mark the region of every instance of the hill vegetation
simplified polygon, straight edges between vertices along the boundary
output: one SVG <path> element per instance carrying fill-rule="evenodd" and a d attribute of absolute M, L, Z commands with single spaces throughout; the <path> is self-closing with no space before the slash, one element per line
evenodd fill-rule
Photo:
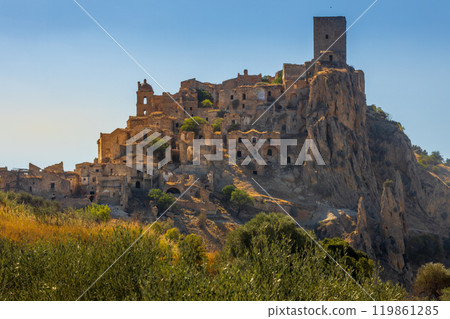
<path fill-rule="evenodd" d="M 81 300 L 370 300 L 369 296 L 356 284 L 355 279 L 375 300 L 398 300 L 406 297 L 406 291 L 398 285 L 381 281 L 378 275 L 379 269 L 361 252 L 355 250 L 342 240 L 334 239 L 322 243 L 334 257 L 353 275 L 352 279 L 332 262 L 285 214 L 258 214 L 253 220 L 229 233 L 224 250 L 216 252 L 208 252 L 201 237 L 191 234 L 181 234 L 178 229 L 169 227 L 170 223 L 162 222 L 155 223 L 145 235 L 89 290 L 82 296 Z M 137 223 L 113 220 L 105 217 L 106 206 L 93 206 L 84 210 L 61 210 L 57 204 L 24 194 L 0 193 L 0 300 L 75 300 L 150 226 Z"/>

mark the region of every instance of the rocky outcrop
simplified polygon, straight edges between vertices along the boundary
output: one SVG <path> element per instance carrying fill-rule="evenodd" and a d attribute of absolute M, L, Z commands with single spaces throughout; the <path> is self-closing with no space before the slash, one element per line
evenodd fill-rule
<path fill-rule="evenodd" d="M 337 209 L 348 209 L 358 211 L 355 228 L 350 235 L 342 222 L 342 218 L 326 216 L 320 221 L 316 221 L 320 234 L 339 234 L 358 248 L 368 253 L 371 257 L 382 261 L 382 265 L 404 278 L 410 275 L 405 245 L 411 233 L 417 232 L 437 234 L 441 239 L 449 237 L 450 221 L 450 189 L 444 182 L 418 165 L 410 141 L 397 123 L 388 119 L 366 105 L 364 89 L 364 74 L 349 67 L 338 69 L 324 67 L 311 80 L 308 87 L 302 89 L 302 94 L 309 97 L 299 101 L 296 118 L 299 123 L 296 138 L 310 138 L 314 140 L 326 164 L 321 167 L 310 161 L 306 165 L 284 168 L 268 174 L 269 183 L 265 185 L 271 193 L 293 202 L 294 206 L 299 204 L 317 202 L 316 209 L 321 205 L 328 205 Z M 386 180 L 394 180 L 394 185 L 384 184 Z M 281 177 L 288 173 L 294 181 Z M 271 120 L 274 124 L 278 118 L 274 116 Z"/>
<path fill-rule="evenodd" d="M 405 237 L 407 233 L 405 217 L 405 208 L 403 184 L 399 173 L 397 172 L 394 186 L 393 181 L 385 182 L 381 199 L 381 209 L 380 213 L 381 217 L 380 223 L 381 233 L 381 240 L 380 245 L 390 266 L 396 271 L 400 273 L 405 270 Z"/>

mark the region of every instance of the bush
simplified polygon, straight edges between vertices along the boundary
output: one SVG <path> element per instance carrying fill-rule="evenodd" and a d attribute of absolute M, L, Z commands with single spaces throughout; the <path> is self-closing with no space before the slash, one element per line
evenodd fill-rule
<path fill-rule="evenodd" d="M 244 190 L 240 189 L 236 189 L 231 193 L 231 197 L 230 201 L 238 207 L 238 215 L 243 207 L 247 205 L 251 205 L 255 202 L 252 196 Z"/>
<path fill-rule="evenodd" d="M 244 256 L 247 254 L 251 254 L 255 251 L 254 248 L 258 251 L 263 248 L 263 244 L 262 237 L 266 237 L 267 241 L 264 245 L 271 245 L 283 239 L 286 240 L 289 246 L 288 252 L 292 253 L 303 251 L 307 242 L 311 239 L 293 222 L 291 218 L 284 214 L 278 213 L 260 213 L 247 223 L 228 234 L 224 250 L 224 255 L 235 257 Z"/>
<path fill-rule="evenodd" d="M 159 214 L 163 213 L 166 210 L 175 202 L 175 198 L 173 195 L 162 192 L 162 190 L 158 189 L 153 189 L 151 190 L 150 190 L 148 195 L 150 198 L 156 205 L 158 209 Z"/>
<path fill-rule="evenodd" d="M 199 105 L 200 107 L 200 103 L 203 101 L 208 100 L 211 102 L 215 100 L 214 99 L 212 95 L 207 91 L 205 90 L 201 90 L 197 89 L 197 90 Z"/>
<path fill-rule="evenodd" d="M 266 75 L 262 77 L 262 82 L 264 82 L 269 83 L 270 81 L 269 82 L 270 76 L 268 75 Z"/>
<path fill-rule="evenodd" d="M 375 270 L 374 263 L 366 254 L 360 251 L 355 249 L 348 243 L 341 238 L 327 239 L 322 240 L 322 245 L 328 252 L 331 256 L 351 270 L 352 277 L 356 279 L 361 280 L 364 278 L 368 278 L 372 276 Z M 328 261 L 331 263 L 333 261 Z"/>
<path fill-rule="evenodd" d="M 223 122 L 224 119 L 222 118 L 216 118 L 213 123 L 212 125 L 214 130 L 214 132 L 220 132 L 221 130 L 221 126 Z"/>
<path fill-rule="evenodd" d="M 437 263 L 427 263 L 419 268 L 415 280 L 413 284 L 413 291 L 416 296 L 428 298 L 426 299 L 430 300 L 438 300 L 442 293 L 444 288 L 450 287 L 450 270 L 445 268 L 443 264 Z"/>
<path fill-rule="evenodd" d="M 439 261 L 443 259 L 443 248 L 438 236 L 431 234 L 423 234 L 421 235 L 411 236 L 406 242 L 406 253 L 408 261 L 415 265 L 421 265 L 430 262 L 435 261 L 433 262 Z"/>
<path fill-rule="evenodd" d="M 377 106 L 373 104 L 369 106 L 368 105 L 369 109 L 370 109 L 374 112 L 381 118 L 387 120 L 391 120 L 391 116 L 387 113 L 383 111 L 381 107 L 377 107 Z"/>
<path fill-rule="evenodd" d="M 202 118 L 201 118 L 197 116 L 193 116 L 195 117 L 192 117 L 185 119 L 183 125 L 179 128 L 183 131 L 191 131 L 196 133 L 197 135 L 199 130 L 199 125 L 207 123 L 207 121 Z"/>
<path fill-rule="evenodd" d="M 282 76 L 282 72 L 278 72 L 275 77 L 272 83 L 273 84 L 282 84 L 283 82 Z"/>
<path fill-rule="evenodd" d="M 180 233 L 178 229 L 174 227 L 167 230 L 165 234 L 165 237 L 173 241 L 178 241 L 180 237 Z"/>
<path fill-rule="evenodd" d="M 213 103 L 208 99 L 206 99 L 200 102 L 200 107 L 207 108 L 209 108 L 213 106 Z"/>
<path fill-rule="evenodd" d="M 230 201 L 231 200 L 231 196 L 232 192 L 237 188 L 233 185 L 226 185 L 222 190 L 222 194 L 224 195 L 224 198 L 226 201 Z"/>

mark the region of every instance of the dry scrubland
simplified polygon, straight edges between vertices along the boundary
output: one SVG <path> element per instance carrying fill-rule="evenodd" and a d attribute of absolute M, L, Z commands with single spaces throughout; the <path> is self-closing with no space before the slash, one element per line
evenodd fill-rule
<path fill-rule="evenodd" d="M 292 223 L 288 217 L 278 214 L 261 214 L 229 234 L 224 248 L 217 252 L 207 252 L 202 238 L 192 234 L 182 236 L 176 228 L 171 228 L 167 222 L 158 223 L 83 296 L 82 300 L 368 300 L 368 296 L 347 276 Z M 93 206 L 84 210 L 66 210 L 62 212 L 58 204 L 40 199 L 27 194 L 0 193 L 0 300 L 75 300 L 140 234 L 147 226 L 139 223 L 111 220 L 105 206 Z M 397 300 L 407 298 L 405 290 L 399 286 L 379 279 L 377 267 L 362 253 L 355 250 L 339 239 L 327 239 L 322 243 L 348 270 L 357 281 L 377 300 Z"/>

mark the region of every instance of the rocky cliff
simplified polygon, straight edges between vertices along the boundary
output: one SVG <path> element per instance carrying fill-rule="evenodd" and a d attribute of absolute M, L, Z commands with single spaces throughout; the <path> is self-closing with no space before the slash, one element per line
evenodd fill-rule
<path fill-rule="evenodd" d="M 289 133 L 290 137 L 314 139 L 327 166 L 319 166 L 309 161 L 305 166 L 268 170 L 266 180 L 261 179 L 261 183 L 274 195 L 289 201 L 299 222 L 318 226 L 319 235 L 344 237 L 355 246 L 365 251 L 373 258 L 380 260 L 388 275 L 407 282 L 411 276 L 411 267 L 407 264 L 414 263 L 414 256 L 408 256 L 407 246 L 409 238 L 423 234 L 434 234 L 441 243 L 449 236 L 450 224 L 450 189 L 444 182 L 418 165 L 410 141 L 397 122 L 391 121 L 377 111 L 367 107 L 364 90 L 364 74 L 349 67 L 337 69 L 324 67 L 310 81 L 308 87 L 301 92 L 309 98 L 299 100 L 297 111 L 298 131 Z M 276 115 L 266 120 L 265 126 L 274 125 L 279 120 Z M 347 222 L 350 217 L 355 223 Z"/>

